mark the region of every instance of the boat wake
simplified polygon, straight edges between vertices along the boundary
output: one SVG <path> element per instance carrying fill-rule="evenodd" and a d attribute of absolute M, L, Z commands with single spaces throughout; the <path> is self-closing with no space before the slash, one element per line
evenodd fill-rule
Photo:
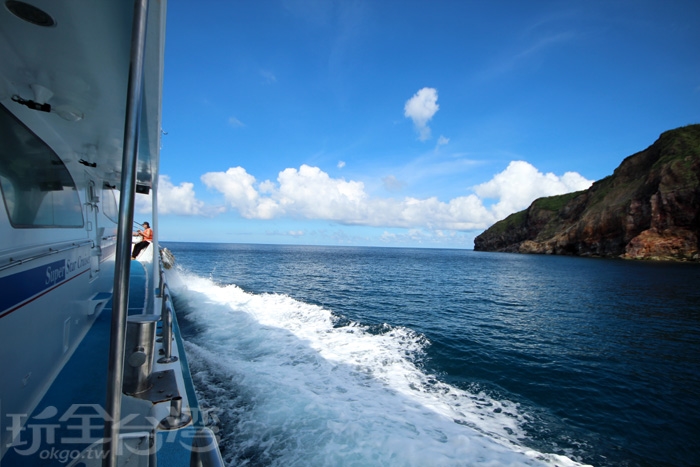
<path fill-rule="evenodd" d="M 234 285 L 220 285 L 175 267 L 168 272 L 200 402 L 211 415 L 226 461 L 234 465 L 579 465 L 566 457 L 540 453 L 521 445 L 528 416 L 521 413 L 517 404 L 452 387 L 422 370 L 421 359 L 429 342 L 425 337 L 403 327 L 369 326 L 338 317 L 329 310 L 278 294 L 251 294 Z"/>

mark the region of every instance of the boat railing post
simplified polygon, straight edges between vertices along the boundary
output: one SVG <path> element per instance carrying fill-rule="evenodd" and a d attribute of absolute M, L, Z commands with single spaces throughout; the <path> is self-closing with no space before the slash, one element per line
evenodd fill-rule
<path fill-rule="evenodd" d="M 172 356 L 172 343 L 173 335 L 172 331 L 173 311 L 169 295 L 164 295 L 163 297 L 161 310 L 162 332 L 162 346 L 163 356 L 158 361 L 158 363 L 171 363 L 178 360 L 177 356 Z"/>
<path fill-rule="evenodd" d="M 159 274 L 158 272 L 159 281 L 158 286 L 156 292 L 156 297 L 163 298 L 164 296 L 165 279 L 164 276 L 162 260 L 160 260 L 159 263 Z"/>
<path fill-rule="evenodd" d="M 105 455 L 102 466 L 116 467 L 119 447 L 119 440 L 126 326 L 128 307 L 132 225 L 133 221 L 140 120 L 141 115 L 148 0 L 134 0 L 129 73 L 127 92 L 122 161 L 121 192 L 118 220 L 114 283 L 113 306 L 111 321 L 110 344 L 107 381 L 106 410 L 103 447 Z"/>
<path fill-rule="evenodd" d="M 171 404 L 169 410 L 169 415 L 162 420 L 159 425 L 159 428 L 166 430 L 173 430 L 187 425 L 193 420 L 190 414 L 183 411 L 182 406 L 182 396 L 178 396 L 171 399 Z"/>
<path fill-rule="evenodd" d="M 158 267 L 158 282 L 157 286 L 155 290 L 155 297 L 158 298 L 162 297 L 162 293 L 163 277 L 161 264 L 159 262 Z"/>
<path fill-rule="evenodd" d="M 224 463 L 219 450 L 217 441 L 215 436 L 211 429 L 205 427 L 199 429 L 194 436 L 192 441 L 190 461 L 190 467 L 223 467 Z"/>

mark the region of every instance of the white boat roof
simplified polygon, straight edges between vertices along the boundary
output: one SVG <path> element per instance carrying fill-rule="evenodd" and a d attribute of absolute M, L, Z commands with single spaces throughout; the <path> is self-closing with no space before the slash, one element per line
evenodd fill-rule
<path fill-rule="evenodd" d="M 120 184 L 131 38 L 130 34 L 134 3 L 129 1 L 30 0 L 26 2 L 2 1 L 0 12 L 0 102 L 54 150 L 74 174 L 88 168 L 93 175 L 116 187 Z M 144 77 L 144 88 L 137 173 L 137 185 L 151 187 L 157 174 L 161 121 L 160 113 L 161 86 L 163 71 L 164 15 L 159 14 L 164 2 L 151 0 L 149 7 Z M 39 25 L 18 17 L 12 10 L 31 14 L 31 5 L 50 15 L 50 20 L 41 17 L 33 19 L 47 24 Z M 51 113 L 32 110 L 14 101 L 13 96 L 51 105 Z M 79 165 L 81 160 L 96 166 Z"/>

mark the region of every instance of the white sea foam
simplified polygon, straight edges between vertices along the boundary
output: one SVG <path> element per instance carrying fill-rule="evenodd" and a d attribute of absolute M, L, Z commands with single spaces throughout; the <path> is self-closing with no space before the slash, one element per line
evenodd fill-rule
<path fill-rule="evenodd" d="M 202 332 L 185 346 L 201 393 L 202 404 L 211 406 L 220 419 L 219 428 L 226 460 L 234 464 L 295 465 L 578 465 L 566 457 L 540 453 L 522 446 L 524 416 L 513 402 L 495 400 L 482 393 L 474 394 L 451 386 L 424 372 L 415 362 L 427 344 L 425 338 L 408 329 L 400 327 L 376 330 L 356 323 L 335 327 L 332 312 L 279 294 L 250 294 L 234 285 L 220 286 L 209 280 L 171 269 L 169 281 L 176 296 L 187 303 L 188 317 Z"/>

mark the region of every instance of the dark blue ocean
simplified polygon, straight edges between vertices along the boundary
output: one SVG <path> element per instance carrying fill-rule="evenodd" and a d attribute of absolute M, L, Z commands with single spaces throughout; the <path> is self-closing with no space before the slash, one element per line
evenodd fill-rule
<path fill-rule="evenodd" d="M 162 242 L 176 257 L 177 267 L 169 272 L 179 321 L 202 406 L 208 409 L 229 465 L 525 465 L 682 466 L 700 465 L 700 265 L 473 252 L 466 250 L 253 245 Z"/>

